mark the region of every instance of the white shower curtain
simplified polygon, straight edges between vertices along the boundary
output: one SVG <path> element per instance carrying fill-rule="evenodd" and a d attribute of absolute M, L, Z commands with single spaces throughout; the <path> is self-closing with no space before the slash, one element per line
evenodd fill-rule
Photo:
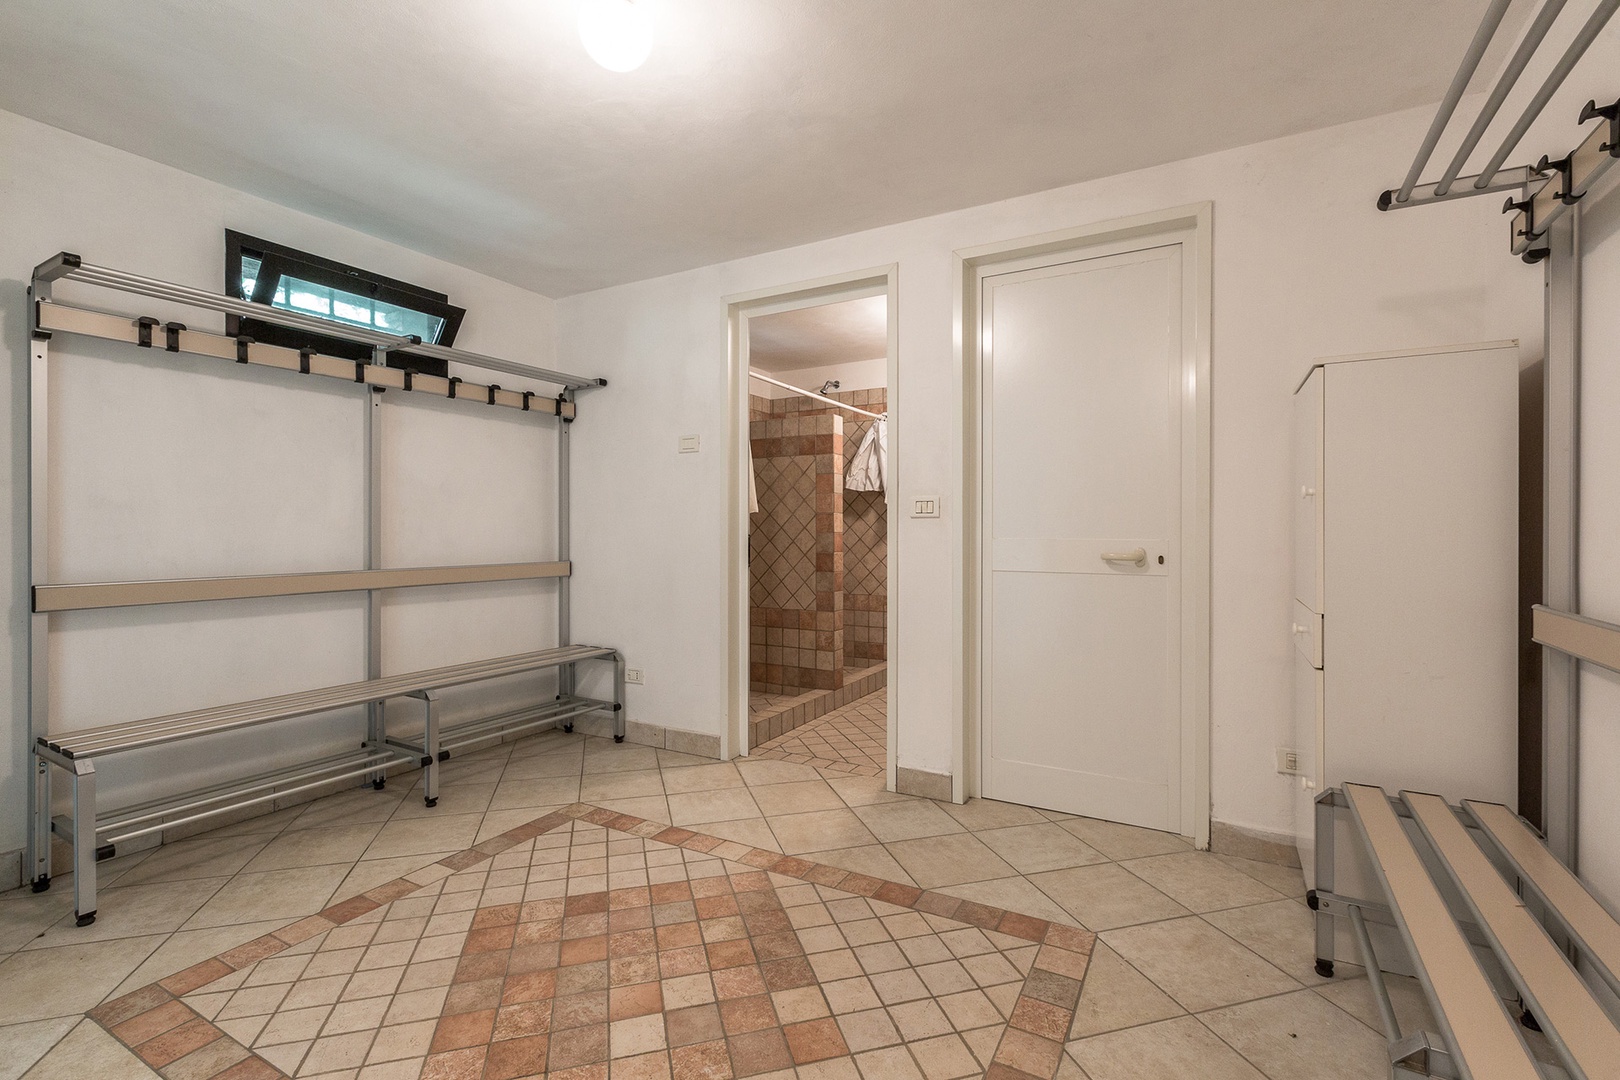
<path fill-rule="evenodd" d="M 748 491 L 748 511 L 751 515 L 759 511 L 754 459 L 750 441 L 749 446 Z"/>
<path fill-rule="evenodd" d="M 887 425 L 885 419 L 878 419 L 872 423 L 852 460 L 845 482 L 845 489 L 851 491 L 870 491 L 887 492 Z"/>

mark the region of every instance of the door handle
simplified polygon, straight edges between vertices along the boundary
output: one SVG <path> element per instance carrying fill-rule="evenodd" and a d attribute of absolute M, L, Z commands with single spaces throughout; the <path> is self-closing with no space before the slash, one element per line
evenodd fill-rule
<path fill-rule="evenodd" d="M 1105 552 L 1101 554 L 1101 559 L 1106 562 L 1129 562 L 1139 566 L 1146 566 L 1147 552 L 1144 548 L 1139 547 L 1127 552 Z"/>

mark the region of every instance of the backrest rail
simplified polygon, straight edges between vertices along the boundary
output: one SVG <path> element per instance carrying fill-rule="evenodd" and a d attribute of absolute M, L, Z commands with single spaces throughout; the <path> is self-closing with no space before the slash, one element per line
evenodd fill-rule
<path fill-rule="evenodd" d="M 1402 797 L 1476 920 L 1492 942 L 1496 954 L 1522 991 L 1571 1075 L 1584 1080 L 1620 1080 L 1620 1034 L 1573 967 L 1470 836 L 1442 797 L 1403 791 Z"/>
<path fill-rule="evenodd" d="M 356 705 L 415 692 L 548 668 L 567 663 L 612 655 L 612 649 L 587 646 L 572 646 L 392 676 L 157 717 L 146 720 L 63 733 L 60 737 L 46 740 L 47 744 L 77 755 L 120 749 L 130 749 L 181 738 L 202 726 L 208 730 L 226 730 L 274 719 L 287 718 Z"/>
<path fill-rule="evenodd" d="M 1372 857 L 1373 868 L 1388 897 L 1399 930 L 1434 1006 L 1435 1019 L 1454 1055 L 1462 1080 L 1541 1080 L 1541 1075 L 1518 1031 L 1516 1022 L 1510 1018 L 1418 855 L 1382 789 L 1346 783 L 1344 790 L 1353 818 Z"/>
<path fill-rule="evenodd" d="M 1510 808 L 1499 804 L 1467 801 L 1462 805 L 1501 854 L 1511 863 L 1520 877 L 1540 895 L 1577 940 L 1611 987 L 1620 989 L 1615 973 L 1620 972 L 1620 924 Z"/>

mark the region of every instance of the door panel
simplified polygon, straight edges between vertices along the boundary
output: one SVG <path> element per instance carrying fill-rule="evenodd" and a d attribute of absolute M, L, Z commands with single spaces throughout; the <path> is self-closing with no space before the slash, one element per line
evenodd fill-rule
<path fill-rule="evenodd" d="M 1294 456 L 1292 482 L 1294 557 L 1294 597 L 1315 612 L 1323 612 L 1321 531 L 1323 488 L 1322 431 L 1324 420 L 1324 372 L 1316 367 L 1296 394 L 1293 402 Z"/>
<path fill-rule="evenodd" d="M 1168 246 L 990 277 L 985 280 L 984 457 L 984 681 L 981 735 L 981 792 L 986 796 L 1161 829 L 1180 828 L 1181 248 Z"/>

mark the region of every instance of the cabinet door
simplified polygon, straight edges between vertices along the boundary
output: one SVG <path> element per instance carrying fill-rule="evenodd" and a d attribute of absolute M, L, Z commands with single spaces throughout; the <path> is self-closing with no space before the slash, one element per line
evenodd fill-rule
<path fill-rule="evenodd" d="M 1313 370 L 1303 386 L 1295 394 L 1293 406 L 1293 463 L 1291 499 L 1293 506 L 1294 568 L 1294 597 L 1314 612 L 1323 612 L 1321 528 L 1322 515 L 1324 390 L 1325 372 L 1320 367 Z"/>

